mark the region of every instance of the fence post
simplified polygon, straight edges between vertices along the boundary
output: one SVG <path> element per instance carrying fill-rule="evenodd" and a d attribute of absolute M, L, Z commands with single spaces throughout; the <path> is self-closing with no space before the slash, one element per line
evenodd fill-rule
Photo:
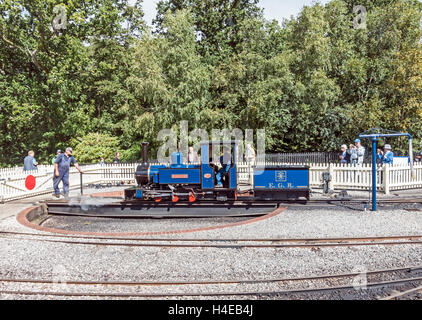
<path fill-rule="evenodd" d="M 83 194 L 83 175 L 84 174 L 80 173 L 80 192 L 82 196 Z"/>
<path fill-rule="evenodd" d="M 383 173 L 384 182 L 383 180 L 384 189 L 384 193 L 387 195 L 391 194 L 390 193 L 390 179 L 389 174 L 390 170 L 390 166 L 389 164 L 385 164 L 383 170 L 384 175 Z"/>
<path fill-rule="evenodd" d="M 5 190 L 4 183 L 5 185 L 5 179 L 0 179 L 0 184 L 4 185 L 1 188 L 0 186 L 0 204 L 3 204 L 4 203 L 4 199 L 5 195 L 4 196 L 3 191 Z"/>
<path fill-rule="evenodd" d="M 249 181 L 248 181 L 251 186 L 253 186 L 253 180 L 252 161 L 249 160 L 247 161 L 248 165 L 248 173 Z"/>
<path fill-rule="evenodd" d="M 329 163 L 329 172 L 331 179 L 330 179 L 328 187 L 329 187 L 329 190 L 334 190 L 335 181 L 335 177 L 333 164 Z"/>

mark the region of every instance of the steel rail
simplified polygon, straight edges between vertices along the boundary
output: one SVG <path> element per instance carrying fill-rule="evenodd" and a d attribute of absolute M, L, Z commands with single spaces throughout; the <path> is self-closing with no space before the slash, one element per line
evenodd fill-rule
<path fill-rule="evenodd" d="M 71 204 L 63 201 L 53 202 L 46 202 L 48 210 L 48 214 L 52 215 L 100 218 L 117 219 L 135 219 L 158 218 L 190 218 L 239 217 L 252 217 L 261 216 L 269 213 L 261 211 L 267 208 L 270 210 L 284 205 L 288 207 L 300 206 L 322 206 L 326 207 L 331 206 L 364 204 L 368 201 L 354 199 L 350 200 L 334 199 L 319 199 L 317 200 L 303 201 L 299 200 L 285 201 L 241 201 L 229 202 L 199 201 L 195 203 L 180 202 L 175 204 L 170 202 L 164 202 L 156 203 L 149 201 L 127 202 L 123 201 L 98 205 L 98 203 L 85 203 L 88 209 L 84 211 L 74 212 L 82 204 Z M 422 198 L 413 198 L 411 199 L 387 199 L 378 203 L 387 204 L 422 203 Z M 200 209 L 204 209 L 207 211 L 202 213 L 170 212 L 169 210 L 180 210 L 183 209 L 189 210 Z M 168 210 L 161 212 L 162 211 L 153 212 L 155 210 Z M 259 212 L 252 212 L 255 208 Z M 104 212 L 95 212 L 99 209 Z M 241 212 L 229 212 L 237 210 Z M 120 209 L 117 213 L 112 212 Z M 112 210 L 107 213 L 107 209 Z M 127 209 L 127 213 L 122 211 Z M 214 209 L 210 212 L 209 213 L 209 209 Z"/>
<path fill-rule="evenodd" d="M 299 200 L 295 199 L 277 200 L 267 200 L 245 199 L 239 199 L 235 201 L 227 202 L 220 202 L 213 200 L 198 200 L 194 203 L 190 203 L 186 201 L 179 201 L 176 205 L 186 205 L 190 206 L 203 205 L 223 205 L 227 206 L 232 205 L 250 205 L 257 206 L 261 205 L 265 206 L 281 204 L 297 203 L 306 205 L 306 204 L 335 203 L 368 203 L 368 198 L 356 199 L 346 199 L 336 198 L 334 199 L 325 199 Z M 158 205 L 175 205 L 171 201 L 163 201 L 155 204 L 153 201 L 143 200 L 135 200 L 125 201 L 121 200 L 107 205 L 139 206 L 144 204 L 151 205 L 157 204 Z M 377 203 L 406 203 L 410 202 L 417 203 L 422 203 L 422 197 L 410 197 L 406 198 L 400 198 L 394 199 L 390 198 L 384 199 L 379 199 Z M 52 206 L 57 205 L 68 204 L 68 200 L 49 200 L 42 203 Z M 96 199 L 94 196 L 92 199 Z"/>
<path fill-rule="evenodd" d="M 383 246 L 406 245 L 422 245 L 422 241 L 417 241 L 373 242 L 337 242 L 325 243 L 319 242 L 313 243 L 267 244 L 228 244 L 224 245 L 220 244 L 190 244 L 182 243 L 184 244 L 164 243 L 141 243 L 107 242 L 79 241 L 59 240 L 55 239 L 19 238 L 15 238 L 4 236 L 0 236 L 1 238 L 5 239 L 14 240 L 19 239 L 29 241 L 36 241 L 54 243 L 59 243 L 77 245 L 91 245 L 108 247 L 106 246 L 136 247 L 149 247 L 172 248 L 207 248 L 230 249 L 255 248 L 256 249 L 270 249 L 293 248 L 309 248 L 332 247 L 345 247 L 368 246 Z"/>
<path fill-rule="evenodd" d="M 269 213 L 256 213 L 238 214 L 216 215 L 179 215 L 162 213 L 148 214 L 119 215 L 103 214 L 79 213 L 75 213 L 56 211 L 49 211 L 50 215 L 62 216 L 81 217 L 99 218 L 116 219 L 140 219 L 163 218 L 172 219 L 176 218 L 180 219 L 211 218 L 233 218 L 252 217 L 263 216 Z"/>
<path fill-rule="evenodd" d="M 335 198 L 333 199 L 322 199 L 300 200 L 290 200 L 270 201 L 271 202 L 285 204 L 291 203 L 308 204 L 314 204 L 331 202 L 360 203 L 366 203 L 370 202 L 367 198 L 347 199 L 339 199 Z M 57 200 L 52 199 L 50 200 L 39 200 L 35 199 L 33 200 L 24 201 L 18 200 L 12 200 L 8 203 L 13 204 L 27 204 L 42 203 L 54 205 L 55 204 L 65 204 L 69 202 L 63 199 Z M 378 203 L 406 203 L 410 202 L 417 203 L 422 203 L 422 197 L 408 197 L 406 198 L 400 198 L 396 199 L 390 198 L 377 200 Z M 135 204 L 135 201 L 127 202 L 123 201 L 122 197 L 116 197 L 104 197 L 110 199 L 116 199 L 116 203 L 120 203 Z M 257 200 L 259 201 L 240 199 L 244 197 L 239 197 L 237 201 L 241 201 L 249 203 L 264 203 L 269 201 L 261 200 Z M 215 203 L 215 201 L 211 200 L 197 200 L 197 203 Z M 171 202 L 162 201 L 161 204 L 171 204 Z M 92 197 L 92 199 L 101 199 L 101 197 Z M 154 202 L 148 201 L 143 202 L 146 203 L 152 204 Z M 182 201 L 178 202 L 182 204 Z"/>
<path fill-rule="evenodd" d="M 224 214 L 220 213 L 219 215 L 203 214 L 202 215 L 196 214 L 173 214 L 164 212 L 148 213 L 119 214 L 110 214 L 82 213 L 59 211 L 49 211 L 48 215 L 55 216 L 77 217 L 96 218 L 112 219 L 123 220 L 136 220 L 159 219 L 199 219 L 232 218 L 243 218 L 263 216 L 271 212 L 254 213 L 238 214 Z"/>
<path fill-rule="evenodd" d="M 94 297 L 117 297 L 121 298 L 138 297 L 183 297 L 187 296 L 194 297 L 206 296 L 210 297 L 215 296 L 266 296 L 287 295 L 305 293 L 312 293 L 332 291 L 353 289 L 357 289 L 355 285 L 348 285 L 344 286 L 320 287 L 316 288 L 294 289 L 275 291 L 256 291 L 234 292 L 198 292 L 174 293 L 170 292 L 164 293 L 114 293 L 92 292 L 69 292 L 47 291 L 32 291 L 0 290 L 0 294 L 31 295 L 56 296 Z M 415 277 L 413 278 L 407 278 L 395 280 L 368 283 L 364 286 L 371 288 L 384 287 L 393 285 L 406 284 L 414 282 L 422 282 L 422 277 Z"/>
<path fill-rule="evenodd" d="M 422 286 L 419 286 L 419 287 L 405 291 L 396 293 L 392 295 L 383 298 L 377 299 L 380 300 L 393 300 L 397 298 L 403 297 L 411 294 L 421 292 L 422 294 Z"/>
<path fill-rule="evenodd" d="M 415 240 L 422 239 L 422 235 L 409 235 L 387 236 L 365 237 L 341 238 L 150 238 L 128 237 L 118 237 L 96 236 L 66 235 L 57 234 L 35 233 L 4 231 L 0 231 L 0 235 L 34 236 L 43 237 L 62 238 L 81 239 L 104 240 L 129 241 L 138 241 L 143 242 L 147 241 L 156 242 L 284 242 L 289 243 L 293 242 L 316 243 L 321 242 L 325 243 L 334 242 L 352 242 L 354 241 L 369 242 L 392 240 Z"/>
<path fill-rule="evenodd" d="M 220 284 L 246 284 L 280 282 L 291 282 L 302 281 L 317 280 L 341 278 L 354 277 L 361 274 L 361 272 L 354 272 L 350 273 L 330 274 L 324 274 L 315 276 L 311 276 L 292 278 L 281 278 L 259 279 L 252 280 L 248 279 L 222 280 L 212 280 L 190 281 L 78 281 L 70 280 L 62 282 L 71 285 L 108 285 L 112 286 L 116 285 L 121 286 L 162 286 L 185 285 L 197 285 Z M 364 274 L 369 275 L 375 275 L 398 272 L 413 272 L 418 270 L 422 270 L 422 266 L 412 266 L 410 267 L 392 268 L 369 271 Z M 0 282 L 28 283 L 45 284 L 54 284 L 54 282 L 50 280 L 40 279 L 27 279 L 5 278 L 0 278 Z"/>

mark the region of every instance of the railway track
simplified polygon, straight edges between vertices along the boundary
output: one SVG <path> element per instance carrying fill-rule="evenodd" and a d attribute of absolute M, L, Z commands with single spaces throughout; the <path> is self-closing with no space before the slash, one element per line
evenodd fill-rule
<path fill-rule="evenodd" d="M 336 203 L 352 203 L 363 204 L 372 201 L 367 198 L 331 198 L 329 199 L 322 199 L 300 200 L 267 201 L 255 201 L 255 203 L 262 203 L 269 202 L 273 203 L 292 204 L 296 203 L 301 204 L 313 204 Z M 377 203 L 383 204 L 394 203 L 422 203 L 422 197 L 401 197 L 397 198 L 385 198 L 387 199 L 379 198 L 377 199 Z M 32 204 L 36 203 L 55 204 L 66 204 L 70 201 L 63 199 L 58 200 L 13 200 L 9 202 L 12 204 Z M 135 201 L 127 201 L 129 202 L 122 201 L 122 197 L 106 197 L 106 199 L 115 199 L 116 203 L 136 204 Z M 197 200 L 196 204 L 197 203 L 216 203 L 212 201 L 202 200 Z M 237 202 L 250 203 L 254 201 L 245 199 L 245 200 L 242 199 Z M 150 204 L 150 201 L 137 201 L 136 203 L 141 203 Z M 100 200 L 101 202 L 101 198 L 91 197 L 91 198 Z M 171 204 L 168 202 L 161 202 L 161 204 Z"/>
<path fill-rule="evenodd" d="M 46 202 L 48 213 L 49 215 L 93 217 L 126 219 L 143 218 L 202 218 L 225 217 L 252 217 L 265 215 L 273 211 L 279 207 L 275 202 L 266 202 L 258 203 L 246 202 L 216 203 L 208 201 L 204 201 L 192 203 L 186 202 L 173 203 L 163 202 L 157 203 L 149 201 L 124 201 L 112 203 L 102 203 L 95 200 L 82 201 L 79 203 L 62 201 Z"/>
<path fill-rule="evenodd" d="M 58 284 L 50 279 L 0 278 L 0 298 L 13 296 L 60 297 L 123 298 L 195 298 L 204 297 L 269 299 L 359 299 L 363 297 L 369 299 L 391 300 L 412 298 L 422 292 L 422 266 L 371 271 L 365 274 L 357 273 L 311 275 L 298 278 L 282 278 L 261 274 L 262 279 L 218 279 L 142 281 L 105 281 L 65 279 Z M 95 236 L 55 234 L 24 232 L 0 231 L 0 239 L 48 242 L 68 245 L 105 246 L 126 247 L 187 248 L 251 249 L 320 248 L 411 245 L 417 246 L 422 244 L 422 235 L 404 235 L 377 237 L 291 239 L 275 238 L 227 238 L 223 239 L 167 238 Z M 251 214 L 255 215 L 263 215 L 282 205 L 287 207 L 306 206 L 325 207 L 330 206 L 357 205 L 369 203 L 367 199 L 322 199 L 307 201 L 286 201 L 282 203 L 254 203 L 242 200 L 230 205 L 234 208 L 242 209 L 258 208 L 262 211 Z M 61 212 L 60 208 L 69 208 L 69 203 L 65 201 L 46 201 L 51 215 L 58 214 L 86 216 L 85 212 Z M 120 202 L 102 205 L 101 208 L 119 211 L 122 207 L 128 210 L 124 214 L 129 218 L 133 218 L 133 214 L 126 214 L 140 204 Z M 414 203 L 422 203 L 422 197 L 380 200 L 379 204 L 392 205 Z M 193 207 L 215 208 L 216 203 L 199 203 L 195 204 L 181 204 L 182 211 Z M 355 278 L 366 280 L 361 290 L 354 282 Z M 92 217 L 106 217 L 96 213 L 97 205 L 92 205 L 93 213 Z M 151 205 L 166 210 L 168 203 Z M 70 207 L 76 211 L 82 211 L 80 205 Z M 231 206 L 217 204 L 227 209 Z M 123 217 L 113 214 L 109 217 Z M 251 212 L 246 212 L 245 216 L 250 216 Z M 84 250 L 92 247 L 83 247 Z"/>
<path fill-rule="evenodd" d="M 177 297 L 229 297 L 276 298 L 317 299 L 328 296 L 333 296 L 338 298 L 359 296 L 356 286 L 350 283 L 359 273 L 313 276 L 298 278 L 239 279 L 229 280 L 167 281 L 64 281 L 67 290 L 50 280 L 38 279 L 16 279 L 0 278 L 0 297 L 6 295 L 119 298 L 154 298 Z M 168 238 L 152 238 L 97 236 L 69 235 L 21 232 L 0 231 L 0 238 L 18 240 L 37 241 L 78 245 L 136 247 L 192 248 L 210 248 L 231 249 L 254 248 L 313 248 L 336 247 L 371 246 L 422 245 L 422 235 L 405 235 L 378 237 L 333 238 L 285 239 L 281 238 L 245 238 L 241 239 L 231 238 L 222 239 Z M 421 266 L 405 268 L 374 271 L 366 273 L 368 281 L 365 285 L 367 289 L 365 294 L 375 299 L 393 300 L 415 295 L 421 292 L 422 282 Z M 357 200 L 331 199 L 303 202 L 287 202 L 287 206 L 320 205 L 364 204 L 368 200 Z M 422 198 L 408 198 L 404 199 L 391 199 L 379 202 L 385 204 L 422 203 Z M 52 214 L 61 206 L 68 206 L 64 201 L 47 202 Z M 121 202 L 103 207 L 121 209 Z M 265 203 L 260 208 L 266 209 L 270 206 L 277 206 L 281 204 Z M 251 208 L 254 204 L 241 202 L 236 205 Z M 162 290 L 163 285 L 178 289 L 172 291 Z M 125 203 L 125 208 L 133 208 L 137 206 Z M 7 285 L 23 286 L 17 290 Z M 206 203 L 201 205 L 211 207 L 216 205 Z M 162 208 L 169 204 L 161 204 Z M 149 291 L 145 288 L 155 288 Z M 268 212 L 256 214 L 262 215 Z M 415 277 L 412 273 L 418 273 Z"/>
<path fill-rule="evenodd" d="M 201 218 L 224 217 L 251 217 L 264 215 L 278 208 L 285 207 L 330 207 L 368 205 L 368 199 L 327 199 L 305 200 L 265 201 L 255 201 L 246 199 L 227 203 L 202 200 L 194 203 L 182 202 L 177 203 L 165 202 L 156 203 L 149 201 L 117 201 L 113 203 L 103 203 L 95 198 L 91 203 L 88 199 L 84 202 L 58 200 L 45 202 L 49 215 L 85 217 L 95 217 L 121 219 L 156 218 Z M 378 204 L 383 205 L 417 204 L 422 202 L 422 197 L 411 197 L 413 198 L 386 199 L 378 201 Z"/>
<path fill-rule="evenodd" d="M 165 202 L 156 203 L 149 201 L 122 201 L 117 198 L 114 198 L 116 202 L 110 203 L 110 199 L 107 199 L 108 203 L 94 197 L 90 200 L 78 201 L 78 199 L 69 200 L 51 200 L 36 202 L 27 202 L 34 205 L 41 204 L 47 206 L 48 215 L 100 218 L 121 219 L 160 218 L 195 218 L 232 217 L 234 218 L 262 216 L 278 208 L 285 207 L 313 207 L 317 208 L 321 207 L 328 208 L 330 207 L 368 205 L 368 199 L 325 199 L 303 200 L 265 201 L 254 201 L 246 198 L 238 201 L 228 203 L 203 200 L 194 203 L 182 202 L 177 203 Z M 411 198 L 387 199 L 382 199 L 378 201 L 379 205 L 422 204 L 422 197 L 409 197 Z M 422 211 L 421 209 L 412 208 L 411 211 Z"/>
<path fill-rule="evenodd" d="M 250 205 L 283 204 L 296 204 L 294 203 L 302 204 L 341 203 L 367 203 L 371 201 L 366 198 L 337 198 L 323 199 L 299 200 L 295 199 L 277 200 L 255 200 L 251 198 L 244 197 L 243 199 L 239 198 L 231 204 L 247 205 L 246 204 Z M 377 203 L 422 203 L 422 197 L 399 197 L 395 198 L 377 199 Z M 142 200 L 138 200 L 124 201 L 114 198 L 117 202 L 113 202 L 113 205 L 123 205 L 127 206 L 146 205 L 150 205 L 152 201 Z M 209 204 L 213 205 L 220 204 L 224 205 L 224 202 L 217 202 L 213 200 L 197 200 L 196 202 L 192 203 L 181 201 L 177 204 L 184 205 L 188 205 Z M 61 199 L 59 200 L 51 200 L 42 201 L 40 202 L 52 205 L 58 205 L 69 204 L 68 200 Z M 168 205 L 173 203 L 162 201 L 164 202 L 152 203 L 158 205 Z M 96 199 L 95 197 L 91 197 L 92 199 Z"/>
<path fill-rule="evenodd" d="M 68 235 L 44 233 L 15 232 L 11 231 L 0 230 L 0 235 L 33 236 L 43 237 L 62 238 L 83 239 L 106 240 L 138 241 L 142 242 L 147 241 L 156 242 L 162 242 L 166 241 L 171 242 L 287 242 L 285 243 L 296 242 L 314 243 L 323 242 L 353 242 L 358 241 L 367 242 L 384 241 L 388 240 L 392 241 L 397 240 L 422 240 L 422 235 L 407 235 L 385 236 L 363 237 L 357 237 L 349 238 L 345 237 L 331 238 L 153 238 L 131 237 L 90 236 L 78 235 Z"/>
<path fill-rule="evenodd" d="M 77 297 L 144 298 L 185 297 L 240 297 L 245 296 L 259 298 L 271 297 L 280 298 L 302 298 L 315 299 L 324 298 L 327 294 L 342 297 L 343 292 L 348 298 L 351 294 L 362 295 L 362 290 L 366 291 L 365 295 L 374 298 L 389 299 L 394 296 L 381 297 L 386 293 L 405 287 L 406 289 L 402 294 L 408 294 L 421 290 L 422 278 L 422 266 L 369 271 L 364 274 L 360 273 L 326 274 L 322 275 L 291 278 L 248 279 L 175 281 L 86 281 L 62 280 L 60 284 L 51 280 L 35 279 L 0 278 L 0 295 L 23 295 Z M 365 282 L 356 282 L 356 277 L 360 278 L 365 277 Z M 6 286 L 21 286 L 21 288 L 12 290 Z M 165 287 L 170 287 L 178 289 L 170 292 Z M 267 284 L 266 289 L 255 288 Z M 407 287 L 418 286 L 409 290 Z M 218 291 L 214 287 L 218 285 Z M 397 293 L 394 298 L 398 297 Z"/>
<path fill-rule="evenodd" d="M 288 239 L 277 238 L 261 239 L 219 239 L 171 238 L 134 238 L 94 236 L 74 236 L 49 234 L 27 233 L 0 231 L 0 238 L 12 240 L 25 240 L 78 245 L 112 246 L 129 247 L 154 247 L 177 248 L 218 248 L 222 249 L 261 248 L 270 248 L 274 249 L 289 248 L 310 248 L 333 247 L 370 246 L 416 245 L 422 245 L 422 235 L 410 235 L 404 236 L 382 237 L 338 238 Z M 79 240 L 74 239 L 82 239 L 85 241 Z"/>
<path fill-rule="evenodd" d="M 393 294 L 383 298 L 378 299 L 380 300 L 393 300 L 403 298 L 405 298 L 409 296 L 414 295 L 419 293 L 422 294 L 422 286 L 418 286 L 418 287 L 407 290 L 400 292 L 396 292 Z"/>

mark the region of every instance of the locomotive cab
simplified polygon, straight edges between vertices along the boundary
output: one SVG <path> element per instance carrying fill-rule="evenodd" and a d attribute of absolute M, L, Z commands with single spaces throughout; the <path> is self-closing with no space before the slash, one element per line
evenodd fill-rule
<path fill-rule="evenodd" d="M 203 190 L 211 190 L 220 189 L 237 190 L 237 181 L 236 166 L 238 149 L 237 148 L 238 145 L 236 141 L 225 141 L 221 146 L 220 142 L 205 142 L 201 144 L 201 162 L 202 180 L 201 185 Z M 217 188 L 219 177 L 223 186 L 222 188 Z"/>

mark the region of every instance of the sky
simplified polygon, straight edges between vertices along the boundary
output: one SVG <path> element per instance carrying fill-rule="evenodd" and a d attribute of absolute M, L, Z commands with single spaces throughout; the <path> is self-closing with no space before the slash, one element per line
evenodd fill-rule
<path fill-rule="evenodd" d="M 290 18 L 292 15 L 295 16 L 300 12 L 304 5 L 311 5 L 315 2 L 319 2 L 325 4 L 331 0 L 318 0 L 320 1 L 312 0 L 260 0 L 259 6 L 264 8 L 264 15 L 267 20 L 277 19 L 280 23 L 283 18 Z M 156 4 L 159 0 L 143 0 L 144 20 L 150 25 L 156 14 Z"/>

